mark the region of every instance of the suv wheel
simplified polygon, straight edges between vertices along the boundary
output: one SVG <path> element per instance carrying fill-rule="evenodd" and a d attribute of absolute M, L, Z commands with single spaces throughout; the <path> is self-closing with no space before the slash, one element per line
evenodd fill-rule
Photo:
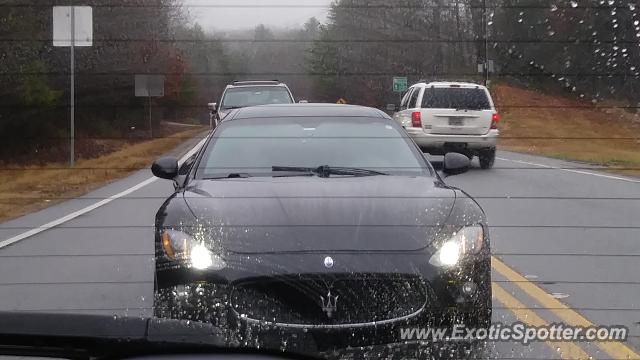
<path fill-rule="evenodd" d="M 496 149 L 494 148 L 490 148 L 492 149 L 483 150 L 479 151 L 478 155 L 480 164 L 481 169 L 488 169 L 493 167 L 495 160 L 496 153 Z"/>

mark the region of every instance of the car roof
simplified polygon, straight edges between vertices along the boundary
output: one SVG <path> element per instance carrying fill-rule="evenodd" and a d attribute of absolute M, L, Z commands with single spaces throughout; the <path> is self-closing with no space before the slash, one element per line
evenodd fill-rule
<path fill-rule="evenodd" d="M 435 82 L 428 82 L 430 83 L 422 82 L 414 85 L 418 85 L 426 87 L 450 87 L 452 86 L 466 88 L 480 88 L 484 89 L 485 87 L 482 85 L 474 83 L 466 82 L 450 82 L 439 81 Z"/>
<path fill-rule="evenodd" d="M 227 85 L 227 88 L 231 88 L 254 87 L 287 87 L 287 85 L 277 80 L 248 80 L 244 81 L 235 81 L 232 83 Z"/>
<path fill-rule="evenodd" d="M 247 107 L 239 109 L 235 112 L 229 120 L 241 119 L 260 118 L 285 117 L 364 117 L 385 118 L 390 119 L 385 113 L 378 109 L 368 107 L 353 105 L 332 104 L 318 103 L 311 103 L 305 104 L 296 103 L 292 104 L 276 104 Z"/>

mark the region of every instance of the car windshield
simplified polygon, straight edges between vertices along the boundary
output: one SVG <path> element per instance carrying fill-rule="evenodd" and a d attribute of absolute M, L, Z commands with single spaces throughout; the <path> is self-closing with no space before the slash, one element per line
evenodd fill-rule
<path fill-rule="evenodd" d="M 350 360 L 473 359 L 520 360 L 640 360 L 640 0 L 0 0 L 0 360 L 6 355 L 101 360 L 138 356 L 189 357 L 192 352 L 214 359 L 214 354 Z"/>
<path fill-rule="evenodd" d="M 272 104 L 284 104 L 293 103 L 290 95 L 286 88 L 278 86 L 257 86 L 255 87 L 248 87 L 230 88 L 225 93 L 222 104 L 222 108 L 228 108 L 226 109 Z"/>
<path fill-rule="evenodd" d="M 272 172 L 272 167 L 292 167 L 315 168 L 322 166 L 358 168 L 378 171 L 390 174 L 415 175 L 429 173 L 410 141 L 396 125 L 383 118 L 353 117 L 348 118 L 332 117 L 239 119 L 226 122 L 215 132 L 212 140 L 205 150 L 197 175 L 202 178 L 219 176 L 232 173 L 242 173 L 258 175 L 281 176 L 282 174 Z"/>
<path fill-rule="evenodd" d="M 486 93 L 483 89 L 445 87 L 447 88 L 435 87 L 425 88 L 422 100 L 422 108 L 464 109 L 473 110 L 487 110 L 492 109 Z"/>

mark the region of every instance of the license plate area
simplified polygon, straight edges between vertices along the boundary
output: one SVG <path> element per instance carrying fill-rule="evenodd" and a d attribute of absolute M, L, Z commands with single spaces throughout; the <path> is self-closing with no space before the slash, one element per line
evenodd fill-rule
<path fill-rule="evenodd" d="M 448 120 L 448 124 L 451 126 L 463 126 L 464 124 L 464 118 L 458 117 L 450 117 Z"/>

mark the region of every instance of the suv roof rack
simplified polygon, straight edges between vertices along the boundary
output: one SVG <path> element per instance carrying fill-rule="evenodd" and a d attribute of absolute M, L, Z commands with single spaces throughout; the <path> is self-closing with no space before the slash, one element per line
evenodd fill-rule
<path fill-rule="evenodd" d="M 237 85 L 256 84 L 278 84 L 282 83 L 278 80 L 276 79 L 274 80 L 245 80 L 239 81 L 235 80 L 233 81 L 233 85 Z"/>

